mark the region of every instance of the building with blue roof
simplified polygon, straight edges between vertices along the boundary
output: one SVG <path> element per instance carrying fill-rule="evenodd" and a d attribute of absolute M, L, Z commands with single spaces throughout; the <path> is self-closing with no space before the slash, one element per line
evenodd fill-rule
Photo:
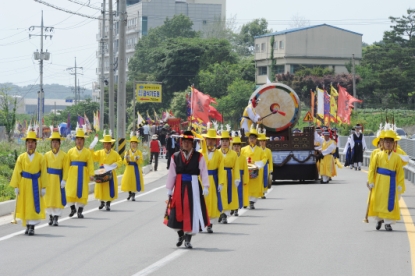
<path fill-rule="evenodd" d="M 362 57 L 362 34 L 325 24 L 321 24 L 275 32 L 255 37 L 255 48 L 256 80 L 256 84 L 263 84 L 267 82 L 267 76 L 271 81 L 275 80 L 275 74 L 284 73 L 293 73 L 297 70 L 304 67 L 313 67 L 317 66 L 330 68 L 334 70 L 336 74 L 347 73 L 346 64 L 352 59 L 353 54 L 357 65 Z M 271 61 L 271 51 L 274 51 L 274 57 Z M 274 64 L 274 72 L 271 72 L 271 65 Z M 271 47 L 272 38 L 274 38 L 274 42 Z"/>

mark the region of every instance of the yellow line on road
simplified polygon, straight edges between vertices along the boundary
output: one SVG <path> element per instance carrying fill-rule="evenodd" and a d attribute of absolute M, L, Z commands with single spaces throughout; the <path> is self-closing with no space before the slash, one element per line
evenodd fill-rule
<path fill-rule="evenodd" d="M 408 236 L 410 248 L 411 256 L 412 276 L 415 276 L 415 226 L 408 208 L 403 198 L 401 197 L 399 201 L 399 205 L 401 210 L 401 213 L 406 230 Z M 368 171 L 366 171 L 362 170 L 362 172 L 368 173 Z"/>

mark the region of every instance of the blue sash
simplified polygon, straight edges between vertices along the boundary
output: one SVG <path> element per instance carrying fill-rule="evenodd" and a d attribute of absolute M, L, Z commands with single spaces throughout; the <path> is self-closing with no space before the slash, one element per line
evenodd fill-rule
<path fill-rule="evenodd" d="M 35 174 L 27 173 L 29 172 L 22 171 L 21 174 L 22 177 L 33 180 L 32 181 L 32 189 L 33 193 L 34 205 L 36 213 L 40 214 L 40 202 L 39 195 L 38 178 L 40 177 L 41 173 L 39 172 Z"/>
<path fill-rule="evenodd" d="M 239 204 L 239 208 L 240 210 L 243 206 L 243 180 L 244 170 L 240 170 L 240 176 L 241 182 L 239 186 L 238 187 L 238 194 Z"/>
<path fill-rule="evenodd" d="M 263 187 L 266 188 L 268 187 L 268 162 L 269 164 L 268 160 L 264 167 L 263 172 Z"/>
<path fill-rule="evenodd" d="M 228 190 L 227 193 L 228 204 L 230 204 L 232 201 L 232 187 L 233 183 L 232 174 L 232 168 L 228 167 L 223 168 L 227 171 L 227 183 L 228 181 L 227 190 Z"/>
<path fill-rule="evenodd" d="M 191 182 L 192 180 L 192 175 L 188 174 L 181 174 L 181 180 L 184 181 Z"/>
<path fill-rule="evenodd" d="M 388 200 L 388 210 L 391 212 L 394 208 L 395 201 L 396 187 L 396 171 L 389 170 L 384 168 L 377 168 L 377 173 L 384 175 L 386 175 L 390 177 L 390 184 Z"/>
<path fill-rule="evenodd" d="M 83 167 L 87 167 L 87 163 L 85 162 L 73 161 L 69 164 L 72 166 L 78 166 L 77 184 L 77 197 L 80 198 L 82 197 L 83 191 Z"/>
<path fill-rule="evenodd" d="M 59 181 L 59 187 L 61 191 L 61 202 L 64 207 L 66 204 L 66 197 L 65 188 L 60 188 L 60 183 L 62 180 L 63 176 L 63 170 L 61 169 L 47 168 L 47 173 L 57 175 L 59 175 L 60 182 Z"/>
<path fill-rule="evenodd" d="M 115 192 L 115 191 L 114 175 L 112 171 L 111 174 L 113 174 L 113 176 L 109 181 L 109 193 L 111 198 L 114 198 Z"/>
<path fill-rule="evenodd" d="M 138 166 L 136 162 L 128 162 L 128 165 L 130 165 L 134 167 L 135 175 L 136 185 L 136 189 L 139 193 L 141 190 L 141 182 Z"/>
<path fill-rule="evenodd" d="M 213 177 L 215 183 L 217 198 L 218 205 L 218 209 L 221 213 L 223 209 L 223 208 L 220 194 L 218 190 L 218 184 L 219 186 L 218 179 L 218 169 L 214 169 L 216 170 L 208 170 L 208 175 L 214 176 Z"/>

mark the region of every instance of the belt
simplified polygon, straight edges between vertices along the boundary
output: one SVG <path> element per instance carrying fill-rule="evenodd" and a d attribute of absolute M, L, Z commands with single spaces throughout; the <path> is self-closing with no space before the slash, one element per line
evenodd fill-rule
<path fill-rule="evenodd" d="M 232 174 L 232 168 L 230 167 L 226 167 L 224 168 L 227 172 L 227 180 L 228 184 L 227 189 L 228 189 L 227 194 L 228 203 L 229 205 L 232 201 L 232 187 L 233 183 Z"/>
<path fill-rule="evenodd" d="M 135 175 L 136 185 L 136 189 L 139 193 L 141 190 L 141 182 L 138 166 L 139 165 L 135 162 L 128 162 L 128 165 L 130 165 L 134 167 Z"/>
<path fill-rule="evenodd" d="M 396 171 L 389 170 L 384 168 L 377 168 L 377 173 L 379 174 L 386 175 L 390 177 L 390 184 L 388 200 L 388 210 L 391 212 L 394 208 L 395 201 L 396 185 Z"/>
<path fill-rule="evenodd" d="M 218 179 L 218 169 L 214 169 L 216 170 L 208 170 L 208 175 L 214 176 L 213 177 L 215 183 L 217 198 L 218 206 L 217 206 L 219 211 L 222 212 L 223 208 L 222 202 L 220 194 L 218 190 L 218 184 L 219 186 Z"/>
<path fill-rule="evenodd" d="M 69 164 L 72 166 L 78 166 L 78 173 L 77 178 L 78 176 L 77 183 L 77 197 L 80 198 L 82 197 L 83 179 L 83 167 L 86 167 L 88 163 L 84 162 L 77 161 L 73 161 Z"/>
<path fill-rule="evenodd" d="M 29 172 L 22 171 L 21 174 L 22 177 L 33 180 L 32 181 L 32 189 L 33 193 L 34 205 L 36 213 L 40 214 L 40 202 L 39 193 L 38 178 L 40 177 L 41 173 L 39 172 L 35 174 L 27 173 Z"/>
<path fill-rule="evenodd" d="M 66 204 L 66 197 L 65 188 L 61 188 L 60 185 L 62 181 L 63 175 L 63 169 L 56 169 L 47 167 L 47 173 L 51 174 L 58 175 L 60 180 L 59 185 L 59 187 L 61 191 L 61 202 L 64 207 Z"/>

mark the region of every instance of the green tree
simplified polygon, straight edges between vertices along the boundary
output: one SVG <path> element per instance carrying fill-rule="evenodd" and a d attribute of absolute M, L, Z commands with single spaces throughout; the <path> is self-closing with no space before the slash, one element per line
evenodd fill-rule
<path fill-rule="evenodd" d="M 87 100 L 79 102 L 78 104 L 67 107 L 67 108 L 56 115 L 57 124 L 61 123 L 62 122 L 67 122 L 68 114 L 70 114 L 70 118 L 71 128 L 73 130 L 75 130 L 76 126 L 76 122 L 78 121 L 78 115 L 82 116 L 87 115 L 88 118 L 91 124 L 93 123 L 93 112 L 95 112 L 100 109 L 99 108 L 99 103 L 95 102 L 92 102 L 91 99 L 87 99 Z M 48 115 L 51 116 L 55 116 L 53 115 Z"/>
<path fill-rule="evenodd" d="M 258 19 L 255 19 L 252 21 L 246 24 L 242 25 L 239 35 L 239 39 L 240 43 L 244 48 L 244 52 L 239 53 L 245 55 L 249 55 L 253 53 L 255 41 L 255 37 L 258 36 L 268 33 L 272 32 L 272 30 L 268 28 L 268 23 L 266 19 L 262 18 Z"/>
<path fill-rule="evenodd" d="M 13 142 L 13 133 L 16 121 L 16 113 L 17 99 L 16 97 L 12 97 L 9 93 L 9 89 L 6 87 L 0 87 L 0 125 L 2 124 L 5 126 L 6 132 L 9 142 Z"/>

